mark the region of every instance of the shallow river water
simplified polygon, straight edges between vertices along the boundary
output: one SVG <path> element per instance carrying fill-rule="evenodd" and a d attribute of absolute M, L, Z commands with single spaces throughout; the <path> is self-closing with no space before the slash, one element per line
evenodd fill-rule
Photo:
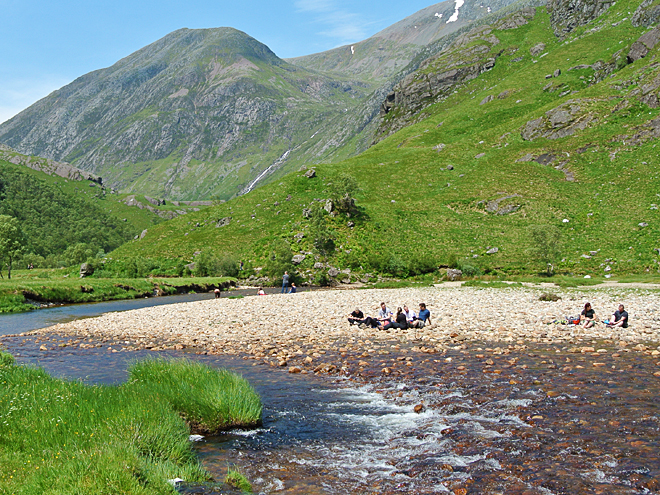
<path fill-rule="evenodd" d="M 417 354 L 407 344 L 393 341 L 387 360 L 373 359 L 358 376 L 293 374 L 255 360 L 180 352 L 167 352 L 174 357 L 183 355 L 239 372 L 254 384 L 264 401 L 263 427 L 250 431 L 232 431 L 194 444 L 203 463 L 217 480 L 222 480 L 229 466 L 236 466 L 252 482 L 255 493 L 320 494 L 370 493 L 537 494 L 621 494 L 660 493 L 660 378 L 652 374 L 659 369 L 656 359 L 637 351 L 616 353 L 608 343 L 598 343 L 598 347 L 610 347 L 608 354 L 570 354 L 553 345 L 541 345 L 521 351 L 471 343 L 466 350 L 457 345 L 445 353 Z M 33 337 L 4 338 L 1 343 L 22 362 L 41 365 L 54 375 L 97 383 L 115 383 L 125 380 L 128 361 L 155 354 L 151 351 L 117 352 L 117 343 L 107 342 L 91 350 L 57 346 L 68 339 L 58 337 L 48 340 L 48 351 L 39 350 L 44 341 Z M 220 483 L 201 486 L 179 485 L 182 493 L 233 493 L 227 485 Z M 393 370 L 387 377 L 382 374 L 384 364 Z M 414 365 L 406 366 L 405 358 L 414 356 Z"/>

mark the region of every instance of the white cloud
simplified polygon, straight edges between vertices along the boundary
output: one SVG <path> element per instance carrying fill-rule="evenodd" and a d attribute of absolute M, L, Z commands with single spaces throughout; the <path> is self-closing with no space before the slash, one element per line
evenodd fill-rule
<path fill-rule="evenodd" d="M 35 80 L 12 79 L 5 76 L 0 87 L 0 123 L 5 122 L 32 104 L 59 88 L 71 81 L 58 76 L 44 77 L 35 78 Z"/>
<path fill-rule="evenodd" d="M 314 14 L 313 23 L 323 26 L 318 34 L 333 39 L 337 45 L 342 45 L 360 41 L 367 37 L 365 29 L 368 23 L 364 22 L 360 15 L 355 13 L 350 12 L 338 6 L 335 0 L 296 0 L 294 3 L 299 12 L 309 13 Z"/>

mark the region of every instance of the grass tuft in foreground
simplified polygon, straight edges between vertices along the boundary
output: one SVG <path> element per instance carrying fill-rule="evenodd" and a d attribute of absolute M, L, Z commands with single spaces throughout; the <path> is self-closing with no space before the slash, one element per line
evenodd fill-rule
<path fill-rule="evenodd" d="M 186 361 L 159 361 L 135 364 L 131 370 L 132 381 L 119 386 L 92 386 L 53 378 L 41 369 L 16 365 L 11 355 L 0 352 L 0 466 L 0 492 L 20 494 L 65 494 L 78 493 L 93 494 L 110 493 L 143 494 L 176 493 L 167 481 L 178 477 L 190 482 L 206 481 L 209 477 L 196 458 L 189 442 L 190 427 L 181 419 L 181 414 L 212 428 L 254 425 L 261 421 L 261 406 L 258 396 L 246 381 L 229 373 Z M 183 389 L 201 393 L 181 393 Z M 171 385 L 174 380 L 179 382 L 178 386 Z"/>
<path fill-rule="evenodd" d="M 237 470 L 229 468 L 225 481 L 226 483 L 244 492 L 248 493 L 252 493 L 252 485 L 244 475 Z"/>
<path fill-rule="evenodd" d="M 229 427 L 252 426 L 261 417 L 262 407 L 259 397 L 246 380 L 228 371 L 210 368 L 203 364 L 185 360 L 150 359 L 134 363 L 130 370 L 131 386 L 136 389 L 143 388 L 146 394 L 151 390 L 157 390 L 158 397 L 167 400 L 172 406 L 190 425 L 193 431 L 203 433 L 215 433 Z"/>

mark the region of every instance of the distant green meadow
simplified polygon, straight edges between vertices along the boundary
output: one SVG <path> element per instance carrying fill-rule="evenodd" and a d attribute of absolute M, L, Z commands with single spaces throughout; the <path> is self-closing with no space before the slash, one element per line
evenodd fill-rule
<path fill-rule="evenodd" d="M 79 278 L 77 269 L 37 269 L 16 271 L 11 279 L 0 279 L 0 314 L 33 310 L 41 304 L 70 304 L 150 297 L 157 295 L 170 295 L 191 292 L 210 292 L 216 288 L 226 288 L 234 279 L 227 277 L 188 277 L 184 278 L 170 277 L 166 278 L 145 276 L 141 278 L 118 277 L 98 278 Z"/>

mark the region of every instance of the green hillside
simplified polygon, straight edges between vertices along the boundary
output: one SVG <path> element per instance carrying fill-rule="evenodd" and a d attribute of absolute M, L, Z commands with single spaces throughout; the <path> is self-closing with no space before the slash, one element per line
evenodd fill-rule
<path fill-rule="evenodd" d="M 288 242 L 294 254 L 316 252 L 313 229 L 333 231 L 337 249 L 330 259 L 331 265 L 359 272 L 382 272 L 400 276 L 425 270 L 428 263 L 453 264 L 454 257 L 487 273 L 514 273 L 544 270 L 546 264 L 529 255 L 531 229 L 535 226 L 554 226 L 561 231 L 561 260 L 556 270 L 580 274 L 612 274 L 657 272 L 660 190 L 656 145 L 660 127 L 657 93 L 660 83 L 657 46 L 645 57 L 626 66 L 626 53 L 647 28 L 631 26 L 630 18 L 640 2 L 619 1 L 593 22 L 575 29 L 564 39 L 556 37 L 546 9 L 538 8 L 532 21 L 514 29 L 492 29 L 451 48 L 428 63 L 415 77 L 470 64 L 460 58 L 469 53 L 496 60 L 493 67 L 472 79 L 465 79 L 435 98 L 439 102 L 420 111 L 391 111 L 384 120 L 400 118 L 418 122 L 402 129 L 360 155 L 338 164 L 317 166 L 315 179 L 296 172 L 235 200 L 152 227 L 144 239 L 123 245 L 112 256 L 161 256 L 190 258 L 199 250 L 235 253 L 254 267 L 267 266 L 270 253 L 280 238 Z M 362 190 L 355 195 L 361 213 L 349 219 L 345 215 L 325 216 L 325 227 L 315 227 L 302 214 L 303 209 L 330 195 L 329 185 L 343 174 L 353 175 Z M 316 257 L 308 254 L 298 270 L 311 270 Z M 534 56 L 529 50 L 542 42 L 546 46 Z M 229 225 L 218 227 L 218 220 L 230 217 Z M 498 253 L 485 254 L 496 246 Z"/>
<path fill-rule="evenodd" d="M 101 250 L 109 252 L 145 229 L 162 220 L 151 212 L 122 204 L 116 195 L 109 194 L 97 183 L 85 180 L 79 181 L 66 179 L 5 161 L 0 159 L 0 213 L 18 218 L 26 238 L 25 254 L 32 253 L 48 260 L 49 266 L 64 263 L 63 256 L 68 249 L 69 254 L 80 244 L 84 245 L 84 251 L 89 251 L 95 255 Z"/>

